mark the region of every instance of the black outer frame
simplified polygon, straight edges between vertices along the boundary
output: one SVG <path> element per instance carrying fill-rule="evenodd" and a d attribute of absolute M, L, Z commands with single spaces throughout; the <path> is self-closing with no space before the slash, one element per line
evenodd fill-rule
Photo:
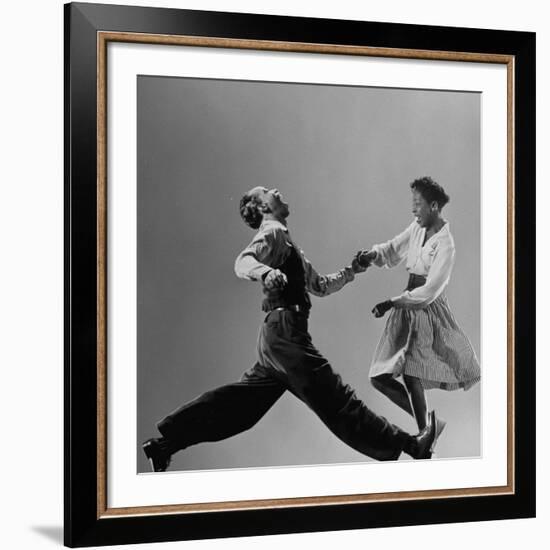
<path fill-rule="evenodd" d="M 74 547 L 321 531 L 535 517 L 535 120 L 535 33 L 228 13 L 76 3 L 65 5 L 65 257 L 65 391 L 65 465 L 65 545 Z M 514 55 L 515 63 L 515 315 L 515 494 L 505 495 L 306 507 L 97 519 L 97 324 L 97 258 L 96 253 L 97 209 L 97 31 L 112 31 L 281 41 Z"/>

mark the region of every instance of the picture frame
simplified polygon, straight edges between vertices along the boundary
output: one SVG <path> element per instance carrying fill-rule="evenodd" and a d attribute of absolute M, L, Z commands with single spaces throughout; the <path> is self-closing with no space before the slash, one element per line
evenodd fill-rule
<path fill-rule="evenodd" d="M 72 547 L 213 538 L 532 517 L 535 513 L 535 369 L 524 368 L 535 363 L 535 237 L 535 33 L 380 23 L 73 3 L 65 5 L 65 545 Z M 492 64 L 506 67 L 507 128 L 506 132 L 507 248 L 506 482 L 498 486 L 363 494 L 339 494 L 255 500 L 232 500 L 182 505 L 171 503 L 132 507 L 109 506 L 107 481 L 114 476 L 107 461 L 109 380 L 107 366 L 109 312 L 107 249 L 109 236 L 107 193 L 108 129 L 107 115 L 107 48 L 116 43 L 181 46 L 185 47 L 321 54 L 329 59 L 339 55 L 383 59 L 415 59 L 435 62 Z M 269 469 L 260 474 L 269 478 Z"/>

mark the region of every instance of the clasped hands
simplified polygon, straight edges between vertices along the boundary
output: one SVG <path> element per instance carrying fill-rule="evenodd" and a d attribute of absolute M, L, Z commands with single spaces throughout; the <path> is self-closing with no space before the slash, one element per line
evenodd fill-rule
<path fill-rule="evenodd" d="M 279 269 L 274 268 L 267 272 L 267 273 L 262 280 L 264 287 L 269 290 L 280 289 L 284 288 L 288 282 L 287 276 Z M 376 253 L 359 250 L 352 259 L 351 268 L 355 274 L 365 272 L 372 260 L 376 255 Z"/>
<path fill-rule="evenodd" d="M 376 257 L 376 251 L 359 250 L 352 259 L 351 268 L 355 274 L 365 272 L 372 262 Z M 272 269 L 263 277 L 263 284 L 266 289 L 271 290 L 284 288 L 288 282 L 287 276 L 280 269 Z M 393 307 L 391 300 L 387 300 L 376 305 L 372 311 L 376 318 L 384 316 L 387 311 Z"/>
<path fill-rule="evenodd" d="M 376 257 L 376 251 L 359 250 L 355 255 L 352 261 L 351 267 L 354 273 L 360 273 L 366 271 Z"/>

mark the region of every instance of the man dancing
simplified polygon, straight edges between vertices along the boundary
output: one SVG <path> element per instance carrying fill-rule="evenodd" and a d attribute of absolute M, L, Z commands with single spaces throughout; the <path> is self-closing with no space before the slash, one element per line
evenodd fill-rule
<path fill-rule="evenodd" d="M 236 259 L 235 270 L 238 277 L 262 283 L 264 295 L 262 308 L 267 314 L 262 324 L 258 340 L 256 364 L 236 383 L 225 385 L 205 393 L 171 413 L 156 425 L 163 437 L 150 439 L 142 445 L 154 471 L 166 471 L 173 453 L 202 442 L 222 440 L 247 430 L 256 424 L 287 389 L 308 405 L 334 434 L 347 444 L 361 453 L 377 460 L 396 460 L 403 451 L 415 459 L 430 458 L 435 434 L 435 416 L 432 412 L 427 427 L 416 436 L 412 436 L 371 411 L 341 379 L 315 347 L 308 332 L 308 318 L 311 305 L 308 293 L 323 297 L 340 290 L 359 273 L 367 270 L 354 258 L 351 265 L 331 275 L 319 275 L 292 240 L 287 227 L 289 209 L 278 190 L 256 187 L 244 195 L 240 202 L 240 214 L 245 223 L 258 232 L 250 244 Z"/>

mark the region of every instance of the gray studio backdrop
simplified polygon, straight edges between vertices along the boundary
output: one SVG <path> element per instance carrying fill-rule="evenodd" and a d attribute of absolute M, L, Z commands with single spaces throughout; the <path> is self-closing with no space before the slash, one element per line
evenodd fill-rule
<path fill-rule="evenodd" d="M 451 308 L 480 355 L 480 95 L 475 93 L 173 78 L 143 76 L 138 78 L 137 332 L 138 336 L 137 472 L 150 471 L 139 444 L 156 433 L 155 423 L 181 404 L 212 388 L 234 381 L 255 362 L 256 335 L 262 318 L 260 284 L 237 279 L 233 270 L 234 259 L 254 234 L 241 220 L 237 208 L 242 194 L 253 186 L 278 187 L 290 204 L 289 231 L 320 273 L 332 272 L 348 264 L 356 250 L 393 237 L 412 221 L 409 181 L 429 174 L 442 184 L 452 198 L 444 212 L 456 240 L 457 260 L 448 291 Z M 314 343 L 369 407 L 413 433 L 414 421 L 370 386 L 368 376 L 370 360 L 385 321 L 375 319 L 370 312 L 374 304 L 400 292 L 406 284 L 405 267 L 388 270 L 372 268 L 334 295 L 314 299 L 310 327 Z M 231 439 L 191 447 L 174 456 L 172 470 L 183 470 L 341 463 L 370 460 L 339 441 L 304 404 L 287 392 L 254 428 Z M 480 385 L 467 392 L 429 391 L 429 405 L 449 422 L 438 447 L 438 457 L 445 458 L 480 455 Z"/>

